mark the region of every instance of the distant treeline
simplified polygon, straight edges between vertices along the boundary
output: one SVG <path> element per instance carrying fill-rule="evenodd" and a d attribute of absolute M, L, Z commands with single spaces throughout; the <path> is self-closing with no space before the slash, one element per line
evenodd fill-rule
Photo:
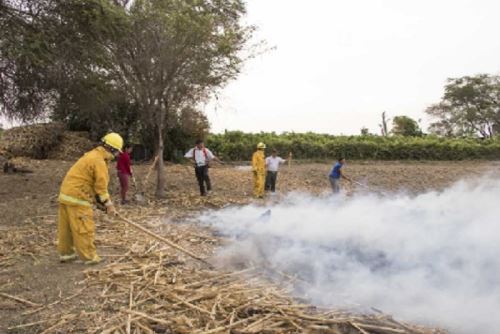
<path fill-rule="evenodd" d="M 363 159 L 390 160 L 467 160 L 474 159 L 495 160 L 500 159 L 500 139 L 494 138 L 488 139 L 466 138 L 442 138 L 434 136 L 414 137 L 407 137 L 393 136 L 387 137 L 371 135 L 357 136 L 335 136 L 326 134 L 306 133 L 258 133 L 254 134 L 237 131 L 227 131 L 223 134 L 210 134 L 206 141 L 208 147 L 218 154 L 223 159 L 236 161 L 250 159 L 257 143 L 263 141 L 269 149 L 277 149 L 282 158 L 292 151 L 294 159 L 307 159 L 330 160 L 335 159 L 340 156 L 357 160 Z"/>

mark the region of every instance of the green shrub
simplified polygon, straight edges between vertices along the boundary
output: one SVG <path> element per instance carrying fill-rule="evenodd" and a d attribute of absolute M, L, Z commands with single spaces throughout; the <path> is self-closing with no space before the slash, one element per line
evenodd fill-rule
<path fill-rule="evenodd" d="M 483 140 L 472 138 L 444 138 L 432 136 L 418 137 L 408 137 L 396 136 L 386 137 L 370 135 L 360 136 L 335 136 L 326 134 L 308 133 L 284 133 L 279 135 L 275 133 L 244 133 L 240 131 L 227 131 L 223 134 L 210 134 L 207 139 L 207 145 L 223 159 L 228 160 L 250 160 L 252 154 L 257 143 L 263 141 L 269 149 L 277 149 L 281 156 L 285 157 L 292 151 L 294 159 L 316 159 L 331 160 L 341 156 L 354 160 L 376 159 L 381 160 L 465 160 L 480 159 L 495 160 L 500 158 L 500 138 Z"/>

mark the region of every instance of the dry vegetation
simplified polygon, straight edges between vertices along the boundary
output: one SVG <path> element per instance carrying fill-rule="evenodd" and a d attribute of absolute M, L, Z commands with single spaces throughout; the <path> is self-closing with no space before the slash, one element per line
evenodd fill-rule
<path fill-rule="evenodd" d="M 144 235 L 122 222 L 97 213 L 97 247 L 106 262 L 91 268 L 77 263 L 60 264 L 57 260 L 55 245 L 57 193 L 61 180 L 71 163 L 64 161 L 16 159 L 16 164 L 34 170 L 33 174 L 0 174 L 0 308 L 2 316 L 0 332 L 18 333 L 260 333 L 434 333 L 438 331 L 401 323 L 384 314 L 354 315 L 340 311 L 319 309 L 290 296 L 289 291 L 296 278 L 285 273 L 274 273 L 272 268 L 242 267 L 235 271 L 207 266 L 155 239 Z M 167 166 L 167 198 L 162 201 L 151 200 L 152 184 L 146 186 L 147 205 L 134 204 L 119 208 L 121 214 L 203 258 L 209 259 L 223 242 L 209 228 L 181 222 L 188 217 L 195 217 L 200 211 L 251 202 L 251 174 L 243 168 L 217 166 L 210 171 L 216 189 L 211 197 L 199 198 L 192 168 L 181 165 Z M 407 191 L 415 194 L 431 188 L 440 189 L 463 177 L 474 177 L 497 167 L 494 163 L 369 163 L 348 164 L 346 172 L 376 190 Z M 325 177 L 330 165 L 322 164 L 295 165 L 283 168 L 279 180 L 279 188 L 284 192 L 297 190 L 319 193 L 329 190 Z M 265 279 L 270 272 L 282 276 L 284 283 L 277 286 Z M 149 166 L 137 166 L 138 180 L 144 179 Z M 113 177 L 112 192 L 117 192 L 117 180 Z M 348 192 L 353 193 L 362 189 L 350 188 Z"/>

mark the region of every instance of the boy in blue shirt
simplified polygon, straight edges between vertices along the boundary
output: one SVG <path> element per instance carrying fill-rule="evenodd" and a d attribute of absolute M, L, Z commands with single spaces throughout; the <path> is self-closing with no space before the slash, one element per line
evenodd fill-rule
<path fill-rule="evenodd" d="M 345 160 L 342 156 L 333 167 L 329 175 L 329 179 L 332 189 L 333 193 L 339 193 L 340 191 L 340 181 L 342 177 L 350 182 L 352 182 L 352 179 L 344 175 L 342 168 L 345 163 Z"/>

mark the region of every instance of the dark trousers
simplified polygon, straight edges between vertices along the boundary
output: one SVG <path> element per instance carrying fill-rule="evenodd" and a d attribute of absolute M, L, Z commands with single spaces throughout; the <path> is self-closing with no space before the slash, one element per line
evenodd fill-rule
<path fill-rule="evenodd" d="M 211 184 L 210 179 L 208 173 L 208 167 L 209 166 L 206 165 L 202 166 L 195 166 L 195 174 L 199 185 L 200 191 L 200 193 L 202 196 L 206 195 L 206 191 L 209 191 L 211 190 Z M 206 190 L 205 189 L 205 182 L 206 184 Z"/>
<path fill-rule="evenodd" d="M 277 173 L 279 172 L 267 171 L 266 178 L 265 186 L 265 190 L 270 190 L 273 192 L 275 192 L 276 181 L 277 179 Z"/>

